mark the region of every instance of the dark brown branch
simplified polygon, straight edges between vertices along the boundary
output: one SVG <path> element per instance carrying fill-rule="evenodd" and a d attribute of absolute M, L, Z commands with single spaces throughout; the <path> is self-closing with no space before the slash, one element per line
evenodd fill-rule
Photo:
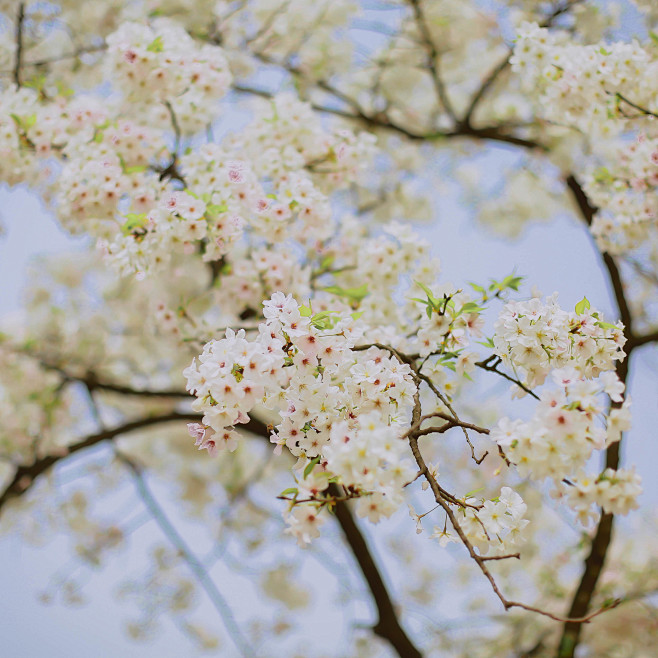
<path fill-rule="evenodd" d="M 16 26 L 16 37 L 15 35 L 16 45 L 15 62 L 13 74 L 14 80 L 17 87 L 21 87 L 21 75 L 23 46 L 23 32 L 25 13 L 24 14 L 25 5 L 22 1 L 18 7 L 18 12 Z"/>
<path fill-rule="evenodd" d="M 470 103 L 465 113 L 461 123 L 465 127 L 470 127 L 472 117 L 482 99 L 500 75 L 509 65 L 509 59 L 513 50 L 510 50 L 507 54 L 489 74 L 484 80 L 472 98 Z"/>
<path fill-rule="evenodd" d="M 595 534 L 592 540 L 589 554 L 585 561 L 583 573 L 577 589 L 573 597 L 569 612 L 570 617 L 577 616 L 588 609 L 606 560 L 607 552 L 611 542 L 614 519 L 614 515 L 604 513 L 601 517 Z M 567 622 L 564 626 L 558 650 L 558 658 L 573 657 L 580 638 L 581 625 L 573 622 Z"/>
<path fill-rule="evenodd" d="M 654 342 L 658 342 L 658 331 L 654 331 L 643 335 L 638 336 L 634 336 L 632 340 L 632 348 L 639 347 L 648 343 Z"/>
<path fill-rule="evenodd" d="M 500 359 L 497 356 L 497 360 L 493 363 L 489 362 L 489 359 L 475 363 L 476 366 L 487 371 L 495 373 L 507 380 L 515 384 L 538 401 L 539 397 L 529 388 L 517 379 L 497 369 L 497 368 L 500 363 Z"/>
<path fill-rule="evenodd" d="M 401 658 L 420 658 L 422 655 L 409 638 L 400 624 L 397 613 L 386 586 L 364 538 L 347 504 L 343 502 L 338 502 L 335 508 L 335 515 L 339 522 L 344 536 L 352 551 L 354 556 L 357 561 L 370 590 L 376 605 L 378 613 L 378 620 L 373 629 L 376 635 L 388 641 L 395 649 Z M 340 494 L 336 485 L 332 484 L 335 489 L 332 493 Z"/>
<path fill-rule="evenodd" d="M 510 559 L 514 558 L 516 559 L 520 559 L 520 553 L 516 553 L 512 554 L 503 555 L 495 556 L 485 556 L 481 558 L 484 561 L 492 561 Z"/>
<path fill-rule="evenodd" d="M 437 503 L 443 508 L 455 531 L 467 550 L 470 556 L 476 563 L 506 610 L 516 607 L 545 616 L 554 620 L 580 625 L 588 622 L 593 618 L 618 605 L 621 601 L 617 600 L 610 604 L 602 607 L 592 613 L 577 617 L 570 616 L 566 618 L 556 615 L 545 610 L 516 601 L 509 600 L 503 594 L 486 564 L 487 558 L 478 554 L 463 530 L 454 512 L 445 498 L 440 487 L 428 467 L 420 451 L 417 438 L 411 434 L 409 441 L 411 449 L 417 464 L 431 488 Z"/>
<path fill-rule="evenodd" d="M 618 309 L 620 318 L 623 323 L 625 328 L 624 332 L 629 342 L 632 346 L 633 338 L 632 316 L 626 298 L 620 271 L 614 258 L 605 251 L 602 255 L 604 264 L 608 272 L 613 289 L 614 295 Z M 590 203 L 589 199 L 578 181 L 572 173 L 566 177 L 566 183 L 573 196 L 579 209 L 583 221 L 590 227 L 594 216 L 598 209 Z"/>
<path fill-rule="evenodd" d="M 589 554 L 585 561 L 582 576 L 572 599 L 569 611 L 569 618 L 584 616 L 589 608 L 602 572 L 613 535 L 614 516 L 603 512 L 592 540 Z M 632 317 L 626 298 L 620 271 L 613 257 L 607 253 L 603 253 L 602 257 L 611 282 L 620 317 L 625 326 L 624 333 L 627 339 L 626 347 L 627 355 L 626 359 L 617 363 L 617 374 L 622 382 L 626 382 L 628 378 L 630 360 L 633 349 L 639 345 L 638 340 L 633 334 Z M 558 658 L 573 658 L 579 642 L 582 628 L 580 624 L 571 620 L 565 623 L 558 648 Z M 565 180 L 572 193 L 584 222 L 589 226 L 597 210 L 591 203 L 575 177 L 571 175 Z M 618 469 L 620 462 L 621 439 L 606 449 L 606 468 Z"/>
<path fill-rule="evenodd" d="M 58 373 L 65 382 L 70 382 L 83 384 L 91 392 L 96 390 L 112 392 L 124 395 L 147 397 L 165 397 L 190 399 L 190 394 L 183 390 L 179 389 L 164 389 L 160 390 L 146 389 L 136 389 L 130 386 L 101 380 L 93 371 L 88 371 L 83 375 L 74 375 L 58 364 L 50 362 L 44 357 L 32 352 L 16 348 L 16 352 L 34 359 L 45 369 Z"/>
<path fill-rule="evenodd" d="M 466 137 L 504 143 L 531 149 L 546 150 L 539 142 L 505 132 L 506 125 L 478 127 L 478 128 L 462 125 L 450 132 L 440 131 L 429 133 L 418 133 L 407 127 L 390 120 L 387 116 L 381 113 L 370 115 L 354 104 L 354 101 L 337 90 L 326 86 L 318 85 L 323 89 L 352 107 L 354 111 L 346 110 L 316 103 L 311 103 L 312 108 L 319 112 L 336 116 L 362 124 L 366 128 L 372 130 L 388 130 L 415 142 L 432 142 L 443 139 L 450 139 Z M 270 91 L 245 85 L 233 85 L 233 89 L 241 93 L 246 93 L 266 98 L 271 98 L 275 95 Z"/>
<path fill-rule="evenodd" d="M 614 94 L 617 99 L 622 101 L 637 110 L 644 115 L 653 117 L 658 118 L 658 113 L 655 113 L 633 102 L 625 97 L 620 93 L 618 92 Z"/>
<path fill-rule="evenodd" d="M 390 643 L 395 649 L 401 658 L 412 658 L 419 657 L 423 655 L 407 635 L 398 618 L 398 614 L 389 592 L 362 533 L 352 514 L 347 502 L 341 500 L 337 500 L 334 511 L 346 541 L 350 548 L 357 562 L 367 584 L 378 612 L 378 622 L 372 627 L 375 634 Z M 249 431 L 269 441 L 270 433 L 266 425 L 253 417 Z M 331 496 L 337 499 L 342 498 L 343 494 L 337 485 L 330 484 L 328 491 Z"/>

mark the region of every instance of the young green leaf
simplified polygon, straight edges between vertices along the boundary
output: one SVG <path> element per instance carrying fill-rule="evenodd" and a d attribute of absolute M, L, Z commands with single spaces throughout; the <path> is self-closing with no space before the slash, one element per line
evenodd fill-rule
<path fill-rule="evenodd" d="M 306 466 L 303 473 L 304 480 L 311 473 L 315 465 L 320 462 L 320 457 L 318 456 L 314 458 L 306 465 Z"/>
<path fill-rule="evenodd" d="M 163 36 L 158 36 L 147 46 L 146 50 L 149 52 L 158 53 L 164 51 L 163 40 Z"/>

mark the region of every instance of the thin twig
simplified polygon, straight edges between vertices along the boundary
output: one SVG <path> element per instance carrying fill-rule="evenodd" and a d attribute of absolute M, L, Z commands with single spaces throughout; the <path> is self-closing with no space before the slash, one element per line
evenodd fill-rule
<path fill-rule="evenodd" d="M 530 388 L 525 385 L 519 380 L 497 369 L 501 362 L 500 358 L 495 355 L 492 356 L 496 359 L 492 364 L 490 361 L 491 357 L 485 360 L 477 362 L 474 365 L 487 371 L 495 373 L 507 380 L 515 384 L 538 401 L 540 399 L 538 395 L 533 392 Z"/>
<path fill-rule="evenodd" d="M 215 608 L 222 618 L 223 623 L 233 642 L 242 656 L 255 657 L 256 654 L 237 624 L 228 603 L 202 564 L 177 530 L 153 495 L 147 484 L 141 468 L 131 459 L 120 451 L 115 451 L 117 459 L 127 467 L 132 477 L 140 497 L 148 510 L 166 537 L 176 549 L 203 588 Z"/>
<path fill-rule="evenodd" d="M 456 115 L 439 71 L 439 53 L 433 40 L 427 24 L 423 9 L 421 4 L 421 0 L 408 0 L 411 6 L 414 14 L 416 24 L 421 35 L 422 41 L 428 51 L 428 66 L 435 89 L 440 102 L 447 114 L 454 120 L 456 120 Z"/>

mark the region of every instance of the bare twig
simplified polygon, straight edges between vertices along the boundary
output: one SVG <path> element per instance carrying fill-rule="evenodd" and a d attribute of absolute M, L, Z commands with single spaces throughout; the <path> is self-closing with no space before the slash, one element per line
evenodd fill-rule
<path fill-rule="evenodd" d="M 491 357 L 482 361 L 476 362 L 474 365 L 487 371 L 495 373 L 507 380 L 515 384 L 527 393 L 537 400 L 539 400 L 539 396 L 537 395 L 529 388 L 517 379 L 497 369 L 501 362 L 500 358 L 493 355 L 495 359 L 492 364 Z"/>
<path fill-rule="evenodd" d="M 562 617 L 545 610 L 516 601 L 508 600 L 503 594 L 486 564 L 487 558 L 478 554 L 463 530 L 454 512 L 443 495 L 440 487 L 428 467 L 420 451 L 416 437 L 410 436 L 409 441 L 412 452 L 419 468 L 423 473 L 433 492 L 436 502 L 443 508 L 456 532 L 472 558 L 476 563 L 489 583 L 506 610 L 516 607 L 548 617 L 556 621 L 571 623 L 580 625 L 589 621 L 600 614 L 620 604 L 620 599 L 599 609 L 592 613 L 578 617 Z"/>
<path fill-rule="evenodd" d="M 439 71 L 439 53 L 430 32 L 423 9 L 421 0 L 409 0 L 409 2 L 414 14 L 415 21 L 421 36 L 422 42 L 428 52 L 428 66 L 431 76 L 439 101 L 448 115 L 455 121 L 456 115 Z"/>

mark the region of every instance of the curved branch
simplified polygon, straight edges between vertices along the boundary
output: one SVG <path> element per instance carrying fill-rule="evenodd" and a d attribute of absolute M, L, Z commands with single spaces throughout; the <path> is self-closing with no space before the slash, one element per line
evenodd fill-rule
<path fill-rule="evenodd" d="M 658 330 L 642 335 L 638 336 L 634 336 L 632 340 L 632 348 L 636 348 L 649 343 L 654 342 L 658 342 Z"/>
<path fill-rule="evenodd" d="M 390 643 L 403 658 L 407 656 L 414 658 L 423 656 L 409 638 L 399 622 L 394 604 L 378 568 L 347 503 L 338 501 L 335 507 L 335 513 L 347 542 L 362 571 L 378 611 L 379 618 L 373 629 L 375 633 Z M 57 456 L 51 455 L 38 460 L 27 466 L 19 466 L 12 479 L 0 494 L 0 514 L 4 505 L 10 500 L 23 494 L 32 487 L 37 478 L 48 471 L 51 467 L 75 453 L 126 433 L 169 422 L 189 420 L 198 421 L 202 418 L 202 414 L 173 412 L 166 414 L 132 421 L 94 434 L 68 447 L 66 454 Z M 251 418 L 249 422 L 240 426 L 242 430 L 269 440 L 270 432 L 266 423 L 256 418 Z M 113 386 L 109 388 L 104 386 L 108 390 L 125 393 L 129 395 L 161 395 L 160 392 L 147 391 L 121 390 Z"/>
<path fill-rule="evenodd" d="M 188 420 L 195 421 L 201 418 L 202 414 L 172 412 L 167 414 L 132 421 L 91 435 L 67 447 L 64 455 L 50 455 L 37 460 L 29 465 L 22 465 L 17 468 L 13 478 L 5 487 L 0 494 L 0 512 L 8 501 L 23 494 L 32 487 L 37 478 L 46 472 L 57 463 L 75 453 L 121 435 L 149 427 L 170 422 Z"/>

